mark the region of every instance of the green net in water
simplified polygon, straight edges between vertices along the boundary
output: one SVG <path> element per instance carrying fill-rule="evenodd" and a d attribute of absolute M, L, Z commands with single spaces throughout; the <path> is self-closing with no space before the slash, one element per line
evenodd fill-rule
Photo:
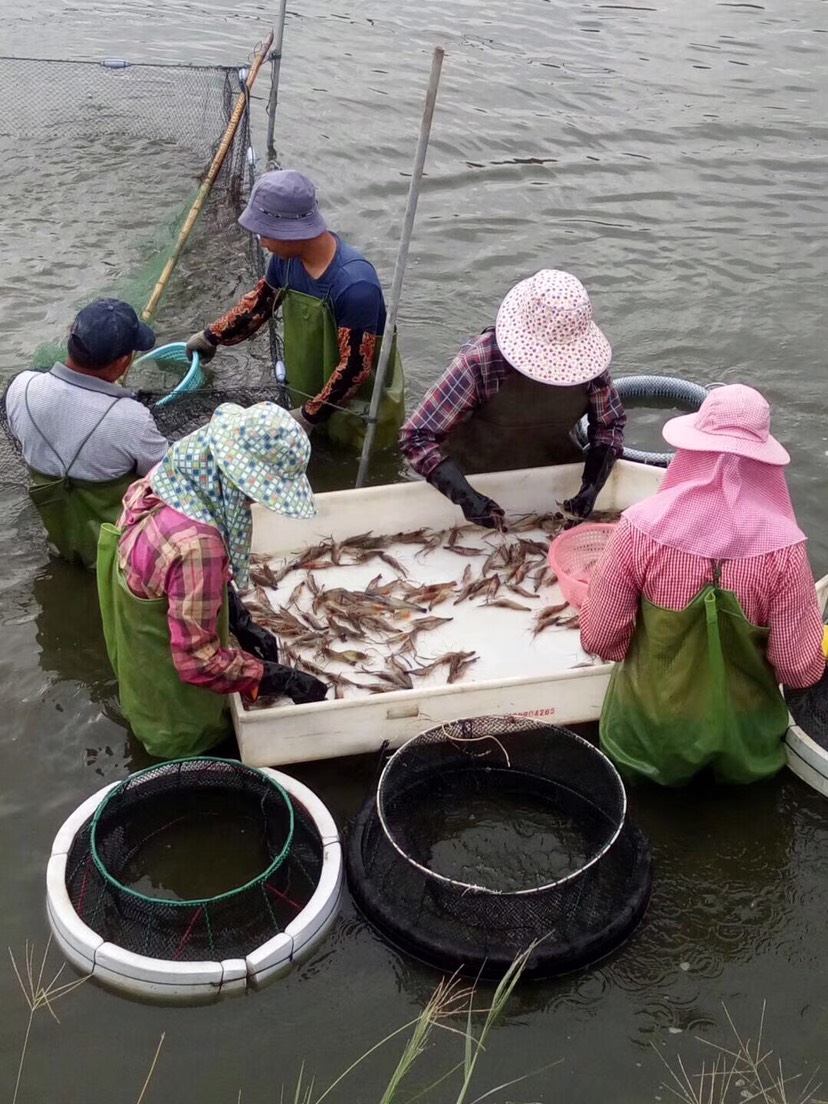
<path fill-rule="evenodd" d="M 103 295 L 124 299 L 140 312 L 149 301 L 243 89 L 243 70 L 234 67 L 101 63 L 0 57 L 0 81 L 6 93 L 0 125 L 0 185 L 7 208 L 15 213 L 0 236 L 0 264 L 4 273 L 4 306 L 8 320 L 0 353 L 0 386 L 23 368 L 48 369 L 65 355 L 65 335 L 78 308 Z M 263 273 L 264 258 L 256 240 L 236 224 L 253 182 L 255 160 L 250 145 L 249 104 L 211 192 L 165 291 L 154 322 L 159 344 L 184 338 L 222 313 Z M 266 335 L 217 357 L 202 389 L 155 410 L 162 433 L 175 440 L 206 422 L 218 402 L 286 401 L 283 388 L 274 385 L 273 367 L 282 350 L 273 320 Z M 128 383 L 150 407 L 173 389 L 180 375 L 145 366 L 129 373 Z M 0 483 L 23 486 L 28 480 L 18 446 L 7 432 L 0 439 Z M 0 425 L 7 430 L 4 406 L 0 402 Z"/>
<path fill-rule="evenodd" d="M 0 242 L 6 304 L 11 317 L 26 324 L 7 327 L 0 372 L 8 374 L 25 367 L 48 368 L 64 355 L 67 326 L 80 306 L 102 295 L 125 299 L 139 312 L 146 306 L 226 129 L 235 103 L 244 90 L 239 68 L 0 58 L 0 81 L 4 89 L 4 109 L 0 123 L 0 185 L 7 208 L 15 212 Z M 252 238 L 235 225 L 253 178 L 249 114 L 246 110 L 199 221 L 203 224 L 191 247 L 199 251 L 198 263 L 177 271 L 155 320 L 161 331 L 178 327 L 185 336 L 201 322 L 199 312 L 218 313 L 239 286 L 256 277 L 261 263 Z"/>
<path fill-rule="evenodd" d="M 216 960 L 243 957 L 285 930 L 309 901 L 319 882 L 325 849 L 311 815 L 268 775 L 234 761 L 202 757 L 166 763 L 135 773 L 110 792 L 76 837 L 67 860 L 66 887 L 78 917 L 107 941 L 138 954 L 173 961 Z"/>

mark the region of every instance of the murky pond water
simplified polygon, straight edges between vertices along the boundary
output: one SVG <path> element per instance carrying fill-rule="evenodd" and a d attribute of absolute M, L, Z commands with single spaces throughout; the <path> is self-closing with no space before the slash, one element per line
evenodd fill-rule
<path fill-rule="evenodd" d="M 817 575 L 828 570 L 824 343 L 828 30 L 828 6 L 815 0 L 619 4 L 585 0 L 424 0 L 420 4 L 313 0 L 289 7 L 278 131 L 281 160 L 313 174 L 331 224 L 368 252 L 389 284 L 432 44 L 445 43 L 447 55 L 399 324 L 413 400 L 435 376 L 465 337 L 492 321 L 500 297 L 518 279 L 544 265 L 568 267 L 583 277 L 615 350 L 615 374 L 665 372 L 704 382 L 740 380 L 760 387 L 773 405 L 775 431 L 792 451 L 791 488 Z M 622 954 L 586 974 L 520 989 L 482 1064 L 481 1090 L 562 1057 L 564 1064 L 500 1098 L 635 1101 L 665 1097 L 658 1053 L 700 1066 L 704 1053 L 692 1037 L 727 1042 L 725 1005 L 745 1032 L 755 1034 L 767 999 L 766 1037 L 791 1070 L 809 1075 L 828 1052 L 824 932 L 828 892 L 828 805 L 788 774 L 747 791 L 636 792 L 632 810 L 653 840 L 656 888 L 645 926 Z M 65 999 L 59 1025 L 38 1012 L 18 1101 L 136 1099 L 162 1030 L 168 1033 L 149 1099 L 274 1102 L 305 1061 L 322 1084 L 423 1005 L 436 977 L 385 947 L 347 904 L 329 942 L 305 967 L 263 993 L 207 1008 L 170 1010 L 129 1003 L 88 984 Z M 47 559 L 39 530 L 17 491 L 3 490 L 0 676 L 4 692 L 0 818 L 2 938 L 21 957 L 25 940 L 45 941 L 44 869 L 55 828 L 83 797 L 145 762 L 113 711 L 114 689 L 100 637 L 93 581 Z M 83 228 L 83 203 L 60 205 L 61 190 L 83 173 L 94 189 L 97 169 L 82 149 L 70 148 L 0 198 L 3 251 L 0 370 L 6 376 L 24 366 L 26 353 L 65 322 L 89 271 L 100 273 L 105 252 L 128 248 L 118 225 Z M 0 0 L 4 54 L 236 63 L 275 15 L 276 4 L 126 0 L 32 0 L 26 7 Z M 296 769 L 345 823 L 374 780 L 374 760 L 350 760 Z M 185 334 L 229 301 L 232 272 L 190 260 L 189 294 L 165 324 Z M 11 1099 L 27 1014 L 10 967 L 0 969 L 0 1096 Z M 396 1058 L 393 1048 L 371 1060 L 339 1099 L 373 1102 Z M 313 463 L 316 487 L 349 486 L 356 466 L 322 451 Z M 130 227 L 153 224 L 153 193 L 143 180 L 127 213 Z M 424 1059 L 432 1078 L 460 1055 L 449 1037 Z M 642 413 L 632 423 L 642 445 L 656 445 L 659 416 Z M 374 471 L 377 479 L 395 479 L 398 460 L 386 456 Z"/>

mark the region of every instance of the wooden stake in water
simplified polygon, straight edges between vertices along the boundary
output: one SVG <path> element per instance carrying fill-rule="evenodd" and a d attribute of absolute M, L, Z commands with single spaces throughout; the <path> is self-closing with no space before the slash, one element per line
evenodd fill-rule
<path fill-rule="evenodd" d="M 356 488 L 364 486 L 376 434 L 378 415 L 384 382 L 390 359 L 404 274 L 423 173 L 444 53 L 443 47 L 434 47 L 431 71 L 420 128 L 419 137 L 394 273 L 384 332 L 372 395 L 365 437 L 356 482 Z"/>
<path fill-rule="evenodd" d="M 221 142 L 193 203 L 171 254 L 148 302 L 141 315 L 143 321 L 150 321 L 153 317 L 168 281 L 222 166 L 248 102 L 248 96 L 273 41 L 273 31 L 253 61 L 246 80 L 246 92 L 242 91 L 239 96 Z"/>
<path fill-rule="evenodd" d="M 267 161 L 268 169 L 277 167 L 275 161 L 274 130 L 278 99 L 278 95 L 286 13 L 287 0 L 280 0 L 279 11 L 273 48 L 269 56 L 272 64 L 271 81 L 271 86 L 268 107 L 267 144 Z"/>

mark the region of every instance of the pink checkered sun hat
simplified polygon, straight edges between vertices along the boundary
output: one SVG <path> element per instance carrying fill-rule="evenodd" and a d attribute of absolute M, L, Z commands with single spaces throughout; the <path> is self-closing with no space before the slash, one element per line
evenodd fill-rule
<path fill-rule="evenodd" d="M 665 440 L 676 448 L 700 452 L 718 452 L 738 455 L 776 466 L 786 466 L 790 461 L 790 456 L 783 446 L 770 434 L 770 407 L 762 395 L 752 387 L 736 384 L 715 388 L 704 401 L 697 412 L 672 419 L 665 424 L 662 431 Z"/>
<path fill-rule="evenodd" d="M 600 375 L 610 364 L 612 352 L 609 342 L 593 320 L 592 306 L 585 288 L 576 277 L 562 270 L 543 270 L 517 284 L 506 296 L 498 311 L 496 322 L 496 340 L 502 354 L 513 367 L 525 375 L 540 382 L 561 386 L 582 384 Z"/>

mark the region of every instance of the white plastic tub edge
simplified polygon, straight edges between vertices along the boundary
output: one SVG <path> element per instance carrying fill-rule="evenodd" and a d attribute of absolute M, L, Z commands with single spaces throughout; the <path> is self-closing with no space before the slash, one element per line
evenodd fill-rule
<path fill-rule="evenodd" d="M 828 751 L 811 738 L 795 721 L 789 714 L 789 727 L 785 737 L 787 761 L 788 768 L 803 781 L 825 796 L 828 796 Z M 815 585 L 818 599 L 824 616 L 828 594 L 828 574 L 817 580 Z"/>
<path fill-rule="evenodd" d="M 94 955 L 90 958 L 67 939 L 60 924 L 55 918 L 51 902 L 47 901 L 47 916 L 53 937 L 59 949 L 70 964 L 84 976 L 92 975 L 94 969 Z"/>
<path fill-rule="evenodd" d="M 74 956 L 81 958 L 85 964 L 81 968 L 91 970 L 94 966 L 97 949 L 104 943 L 103 938 L 83 922 L 77 914 L 68 895 L 65 882 L 67 859 L 66 854 L 51 855 L 48 862 L 46 875 L 47 889 L 47 912 L 52 932 L 63 948 L 71 947 L 73 951 L 72 961 L 77 965 Z"/>
<path fill-rule="evenodd" d="M 301 966 L 311 957 L 320 943 L 327 937 L 337 918 L 341 905 L 344 892 L 344 880 L 340 887 L 339 894 L 326 918 L 315 934 L 314 940 L 301 948 L 294 947 L 293 954 L 293 964 L 294 968 Z"/>
<path fill-rule="evenodd" d="M 285 933 L 280 933 L 257 949 L 246 956 L 249 983 L 259 989 L 268 981 L 278 977 L 285 976 L 292 968 L 293 939 Z"/>
<path fill-rule="evenodd" d="M 103 943 L 96 953 L 96 969 L 101 968 L 114 972 L 126 979 L 130 979 L 146 984 L 160 984 L 174 988 L 179 987 L 185 993 L 204 986 L 218 989 L 224 976 L 220 961 L 173 961 L 136 954 L 112 943 Z"/>
<path fill-rule="evenodd" d="M 336 914 L 341 897 L 343 882 L 343 862 L 341 845 L 338 841 L 327 844 L 324 849 L 322 869 L 317 887 L 298 917 L 286 926 L 285 933 L 293 939 L 292 954 L 295 956 L 316 945 Z"/>
<path fill-rule="evenodd" d="M 243 994 L 248 987 L 247 965 L 245 959 L 226 959 L 220 963 L 222 970 L 222 980 L 220 990 L 222 996 L 233 994 Z"/>
<path fill-rule="evenodd" d="M 323 861 L 320 881 L 309 901 L 289 927 L 293 932 L 279 934 L 244 958 L 195 962 L 166 960 L 140 955 L 108 942 L 79 918 L 66 889 L 67 857 L 75 835 L 117 782 L 102 788 L 83 803 L 61 826 L 52 845 L 62 849 L 51 855 L 47 867 L 47 914 L 53 934 L 64 955 L 78 970 L 91 975 L 114 990 L 131 996 L 158 997 L 168 1001 L 184 1001 L 243 991 L 249 985 L 260 989 L 266 982 L 291 972 L 294 955 L 294 933 L 300 937 L 300 950 L 307 956 L 327 933 L 338 912 L 342 892 L 343 870 L 340 838 L 333 817 L 318 797 L 298 780 L 275 770 L 263 771 L 305 807 L 319 832 L 323 847 Z"/>
<path fill-rule="evenodd" d="M 107 794 L 121 782 L 116 781 L 105 786 L 92 795 L 77 808 L 64 822 L 54 838 L 51 852 L 53 856 L 61 854 L 68 854 L 77 833 L 87 820 L 92 816 Z"/>
<path fill-rule="evenodd" d="M 423 695 L 415 691 L 394 691 L 364 700 L 334 701 L 268 710 L 246 712 L 238 696 L 230 700 L 242 761 L 251 766 L 279 765 L 374 752 L 387 740 L 394 749 L 429 726 L 472 715 L 533 715 L 549 717 L 556 724 L 575 724 L 598 720 L 613 665 L 600 663 L 592 667 L 572 670 L 544 678 L 517 678 L 473 684 L 441 687 Z"/>
<path fill-rule="evenodd" d="M 96 961 L 93 978 L 110 989 L 130 997 L 157 999 L 169 1003 L 190 1003 L 204 1000 L 213 1001 L 221 994 L 222 969 L 219 962 L 208 964 L 216 968 L 211 974 L 202 974 L 207 980 L 187 982 L 164 981 L 160 978 L 141 977 L 134 967 L 129 967 L 130 973 L 125 973 L 119 967 L 123 965 L 119 955 L 114 955 L 110 966 L 108 950 L 120 951 L 111 944 L 103 944 L 103 960 Z M 204 964 L 192 963 L 187 965 L 200 966 Z M 148 959 L 149 963 L 161 961 Z"/>
<path fill-rule="evenodd" d="M 803 781 L 828 798 L 828 753 L 814 741 L 790 718 L 790 724 L 785 738 L 787 762 L 788 768 Z"/>
<path fill-rule="evenodd" d="M 308 812 L 313 820 L 318 831 L 323 844 L 339 841 L 339 834 L 335 821 L 327 808 L 317 796 L 305 785 L 293 777 L 268 767 L 261 767 L 262 772 L 270 777 L 283 787 L 291 797 L 295 798 Z"/>

